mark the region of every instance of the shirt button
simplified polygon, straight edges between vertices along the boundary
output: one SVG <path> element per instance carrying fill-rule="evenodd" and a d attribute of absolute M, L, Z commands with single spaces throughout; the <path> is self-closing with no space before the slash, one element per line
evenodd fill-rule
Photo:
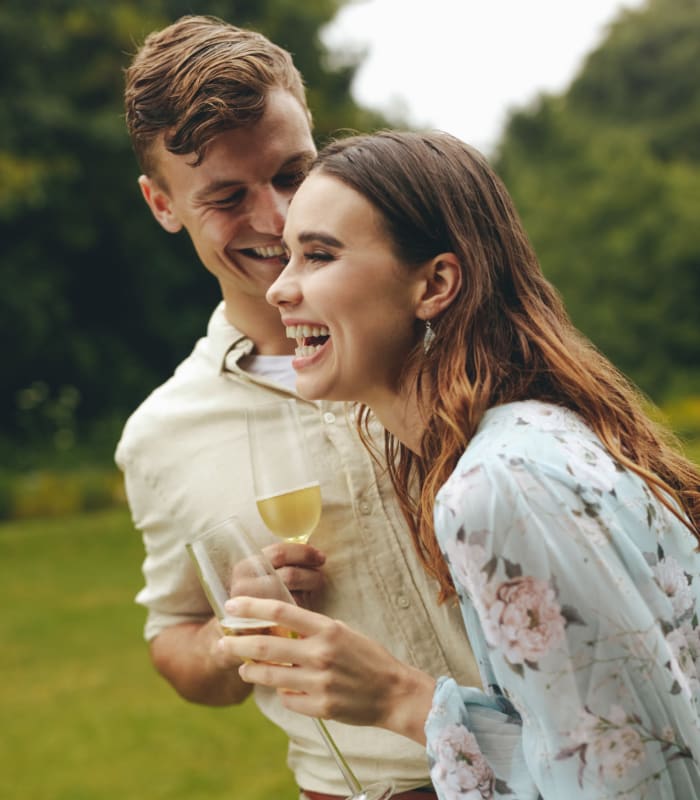
<path fill-rule="evenodd" d="M 410 605 L 410 599 L 403 594 L 399 594 L 396 598 L 396 603 L 400 608 L 407 609 Z"/>
<path fill-rule="evenodd" d="M 324 421 L 328 424 L 333 424 L 336 420 L 335 414 L 331 412 L 324 412 L 323 417 Z"/>
<path fill-rule="evenodd" d="M 369 515 L 371 512 L 371 505 L 366 501 L 362 501 L 359 506 L 360 510 L 363 515 Z"/>

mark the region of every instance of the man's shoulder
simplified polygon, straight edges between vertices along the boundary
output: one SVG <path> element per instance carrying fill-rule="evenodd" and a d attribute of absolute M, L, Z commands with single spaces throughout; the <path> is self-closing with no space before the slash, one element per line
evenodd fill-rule
<path fill-rule="evenodd" d="M 198 340 L 192 351 L 176 368 L 171 376 L 149 394 L 131 414 L 125 424 L 117 452 L 118 459 L 119 452 L 155 438 L 174 433 L 181 419 L 195 412 L 204 399 L 210 397 L 216 386 L 222 379 L 219 371 L 209 355 L 206 337 Z"/>

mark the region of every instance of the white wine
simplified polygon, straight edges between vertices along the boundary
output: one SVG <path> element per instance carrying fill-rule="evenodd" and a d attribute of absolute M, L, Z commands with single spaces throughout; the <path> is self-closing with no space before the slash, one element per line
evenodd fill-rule
<path fill-rule="evenodd" d="M 305 543 L 319 522 L 322 504 L 320 487 L 318 483 L 313 483 L 295 490 L 267 497 L 257 499 L 257 507 L 261 517 L 268 528 L 277 535 L 289 541 Z"/>

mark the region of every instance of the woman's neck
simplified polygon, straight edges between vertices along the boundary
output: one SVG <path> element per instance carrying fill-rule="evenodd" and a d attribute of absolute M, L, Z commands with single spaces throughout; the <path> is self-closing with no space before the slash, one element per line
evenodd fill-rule
<path fill-rule="evenodd" d="M 415 381 L 410 381 L 397 391 L 387 392 L 367 403 L 383 426 L 404 445 L 415 454 L 420 454 L 422 437 L 426 427 L 427 422 L 418 403 L 418 394 Z"/>

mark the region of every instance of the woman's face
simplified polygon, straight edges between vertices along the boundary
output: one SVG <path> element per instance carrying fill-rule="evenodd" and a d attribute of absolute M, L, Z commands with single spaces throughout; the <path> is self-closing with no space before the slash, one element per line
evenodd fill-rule
<path fill-rule="evenodd" d="M 423 281 L 420 268 L 409 271 L 395 256 L 389 239 L 382 226 L 380 213 L 360 194 L 339 180 L 315 171 L 303 183 L 292 200 L 284 228 L 283 240 L 289 254 L 289 263 L 267 293 L 267 300 L 279 308 L 289 337 L 296 339 L 298 344 L 293 364 L 297 374 L 297 390 L 308 399 L 358 400 L 373 406 L 383 395 L 396 393 L 399 375 L 407 355 L 415 341 L 415 312 Z"/>

